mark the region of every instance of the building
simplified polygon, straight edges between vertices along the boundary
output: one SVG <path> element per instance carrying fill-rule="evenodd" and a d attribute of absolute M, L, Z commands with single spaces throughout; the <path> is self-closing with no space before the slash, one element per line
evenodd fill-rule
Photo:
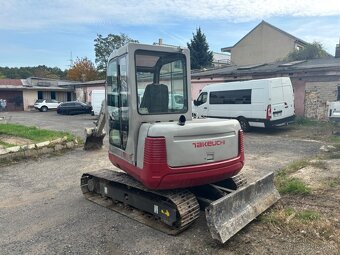
<path fill-rule="evenodd" d="M 205 86 L 212 83 L 237 81 L 242 80 L 259 79 L 277 77 L 290 77 L 294 91 L 296 115 L 309 118 L 318 119 L 327 119 L 328 102 L 340 100 L 340 58 L 325 58 L 323 59 L 318 59 L 289 62 L 278 62 L 267 64 L 263 64 L 247 66 L 232 66 L 193 73 L 191 77 L 192 91 L 193 99 L 196 99 L 201 89 Z"/>
<path fill-rule="evenodd" d="M 32 77 L 27 79 L 0 79 L 0 99 L 3 99 L 7 101 L 6 111 L 20 111 L 24 110 L 26 111 L 32 109 L 34 104 L 37 99 L 54 99 L 60 101 L 70 101 L 75 99 L 74 87 L 67 86 L 63 87 L 62 85 L 68 84 L 72 84 L 72 82 L 41 78 L 36 77 Z"/>
<path fill-rule="evenodd" d="M 284 59 L 288 54 L 294 50 L 303 48 L 308 43 L 272 25 L 264 21 L 262 21 L 253 29 L 235 44 L 234 46 L 222 48 L 221 52 L 229 52 L 231 55 L 231 63 L 238 66 L 251 65 L 255 65 L 274 62 Z"/>
<path fill-rule="evenodd" d="M 66 84 L 61 85 L 61 87 L 70 88 L 74 91 L 75 96 L 75 100 L 87 103 L 91 103 L 91 95 L 93 90 L 105 90 L 105 84 L 106 80 L 96 80 L 94 81 L 82 82 L 78 82 L 70 84 L 64 83 Z"/>
<path fill-rule="evenodd" d="M 212 65 L 215 67 L 221 67 L 226 66 L 231 64 L 230 55 L 231 54 L 223 53 L 213 52 L 213 60 Z"/>

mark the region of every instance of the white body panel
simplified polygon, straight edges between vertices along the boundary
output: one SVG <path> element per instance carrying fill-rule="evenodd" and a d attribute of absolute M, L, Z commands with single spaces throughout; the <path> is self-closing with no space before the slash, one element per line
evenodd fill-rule
<path fill-rule="evenodd" d="M 264 127 L 264 122 L 266 119 L 268 105 L 271 105 L 271 109 L 272 115 L 270 121 L 276 121 L 294 116 L 295 112 L 294 107 L 294 98 L 292 86 L 290 79 L 286 77 L 276 78 L 257 80 L 212 84 L 204 87 L 201 93 L 207 93 L 207 101 L 204 103 L 198 106 L 193 105 L 193 114 L 198 118 L 206 117 L 229 118 L 237 118 L 242 117 L 246 118 L 251 126 Z M 251 91 L 251 98 L 248 103 L 236 102 L 231 103 L 211 104 L 210 99 L 211 93 L 238 91 L 245 90 Z"/>
<path fill-rule="evenodd" d="M 105 90 L 92 90 L 91 95 L 91 101 L 92 111 L 93 115 L 99 115 L 101 107 L 102 101 L 105 100 Z"/>
<path fill-rule="evenodd" d="M 328 113 L 329 119 L 336 121 L 339 121 L 340 123 L 340 101 L 335 101 L 337 102 L 329 102 L 329 106 Z"/>
<path fill-rule="evenodd" d="M 166 141 L 166 145 L 168 165 L 172 167 L 180 167 L 192 165 L 197 165 L 225 160 L 235 158 L 239 152 L 239 139 L 238 132 L 240 128 L 238 121 L 234 120 L 201 119 L 197 120 L 187 121 L 184 126 L 179 125 L 175 122 L 163 122 L 151 124 L 146 123 L 141 126 L 138 138 L 137 165 L 139 168 L 143 168 L 144 148 L 144 142 L 146 137 L 165 137 Z"/>

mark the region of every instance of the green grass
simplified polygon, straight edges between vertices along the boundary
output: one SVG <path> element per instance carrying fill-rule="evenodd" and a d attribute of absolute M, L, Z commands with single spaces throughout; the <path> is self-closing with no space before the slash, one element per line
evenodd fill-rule
<path fill-rule="evenodd" d="M 290 174 L 294 173 L 299 170 L 309 165 L 310 164 L 309 160 L 303 159 L 302 160 L 298 160 L 291 163 L 286 167 L 278 172 L 278 177 L 284 177 Z"/>
<path fill-rule="evenodd" d="M 272 210 L 265 213 L 259 216 L 259 220 L 265 223 L 267 223 L 275 225 L 287 225 L 288 221 L 292 224 L 307 224 L 312 221 L 317 221 L 321 219 L 321 215 L 318 212 L 310 210 L 303 210 L 299 211 L 295 209 L 289 207 L 284 209 L 276 210 Z"/>
<path fill-rule="evenodd" d="M 40 142 L 57 139 L 58 138 L 67 137 L 67 140 L 71 141 L 75 139 L 75 138 L 72 134 L 64 132 L 47 130 L 45 129 L 38 129 L 37 127 L 27 126 L 16 124 L 0 124 L 0 135 L 3 134 L 18 137 L 20 137 L 32 140 L 34 142 Z"/>
<path fill-rule="evenodd" d="M 340 186 L 340 177 L 333 179 L 328 182 L 328 185 L 332 188 L 334 188 Z"/>
<path fill-rule="evenodd" d="M 321 217 L 319 213 L 314 211 L 308 210 L 303 211 L 297 212 L 296 217 L 298 219 L 305 221 L 310 221 L 319 220 Z"/>
<path fill-rule="evenodd" d="M 0 140 L 0 146 L 2 146 L 6 148 L 15 146 L 15 145 L 4 142 Z"/>
<path fill-rule="evenodd" d="M 296 178 L 292 178 L 288 176 L 294 173 L 299 170 L 309 165 L 313 165 L 317 167 L 323 166 L 321 167 L 325 168 L 325 164 L 320 161 L 317 161 L 311 162 L 308 160 L 299 160 L 293 162 L 283 169 L 279 171 L 275 178 L 275 184 L 279 192 L 279 193 L 283 194 L 306 195 L 311 194 L 311 189 L 302 181 Z"/>
<path fill-rule="evenodd" d="M 311 190 L 305 183 L 300 180 L 296 178 L 283 178 L 278 184 L 278 191 L 282 194 L 287 194 L 302 195 L 306 195 L 311 194 Z"/>
<path fill-rule="evenodd" d="M 334 124 L 328 121 L 323 121 L 312 119 L 310 119 L 302 117 L 296 117 L 293 125 L 296 125 L 300 127 L 313 127 L 330 128 L 330 130 L 333 126 L 334 128 Z"/>
<path fill-rule="evenodd" d="M 328 142 L 332 143 L 339 151 L 340 149 L 340 135 L 333 135 L 328 138 Z"/>
<path fill-rule="evenodd" d="M 316 121 L 302 117 L 297 117 L 295 118 L 295 122 L 294 124 L 302 126 L 311 126 L 316 125 L 314 124 L 318 121 Z"/>

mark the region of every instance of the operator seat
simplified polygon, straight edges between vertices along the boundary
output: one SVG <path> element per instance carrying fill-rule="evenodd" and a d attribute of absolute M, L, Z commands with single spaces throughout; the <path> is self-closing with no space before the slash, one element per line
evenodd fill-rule
<path fill-rule="evenodd" d="M 166 85 L 162 84 L 158 84 L 152 83 L 154 84 L 148 84 L 145 89 L 140 108 L 147 108 L 149 113 L 155 113 L 168 112 L 168 107 L 169 95 L 168 88 Z"/>

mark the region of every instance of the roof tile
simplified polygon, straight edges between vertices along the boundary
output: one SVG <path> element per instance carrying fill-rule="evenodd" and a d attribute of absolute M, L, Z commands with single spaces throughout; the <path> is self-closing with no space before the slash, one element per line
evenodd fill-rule
<path fill-rule="evenodd" d="M 3 85 L 21 86 L 23 85 L 21 80 L 19 79 L 0 79 L 0 86 Z"/>

